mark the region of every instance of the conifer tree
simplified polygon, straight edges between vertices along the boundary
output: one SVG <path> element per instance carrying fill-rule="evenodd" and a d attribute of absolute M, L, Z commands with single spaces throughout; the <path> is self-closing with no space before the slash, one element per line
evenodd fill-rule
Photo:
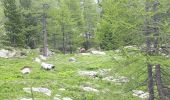
<path fill-rule="evenodd" d="M 6 19 L 5 24 L 6 34 L 7 36 L 7 40 L 10 42 L 11 46 L 18 47 L 16 46 L 24 47 L 24 42 L 25 38 L 23 33 L 23 29 L 22 24 L 23 26 L 21 14 L 16 5 L 16 1 L 14 0 L 5 0 L 3 2 L 4 8 L 4 12 Z"/>

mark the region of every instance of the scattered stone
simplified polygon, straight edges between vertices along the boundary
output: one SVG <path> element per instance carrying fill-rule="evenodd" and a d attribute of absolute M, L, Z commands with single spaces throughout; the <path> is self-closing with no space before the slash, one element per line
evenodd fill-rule
<path fill-rule="evenodd" d="M 76 59 L 72 57 L 73 58 L 69 58 L 69 62 L 76 62 Z"/>
<path fill-rule="evenodd" d="M 92 54 L 97 55 L 106 55 L 106 53 L 105 52 L 97 51 L 91 51 Z"/>
<path fill-rule="evenodd" d="M 127 77 L 121 76 L 114 78 L 113 76 L 109 76 L 104 78 L 101 80 L 112 82 L 121 83 L 125 83 L 129 82 L 129 79 Z"/>
<path fill-rule="evenodd" d="M 32 68 L 28 66 L 23 66 L 25 67 L 21 68 L 21 73 L 26 74 L 32 73 L 31 72 Z"/>
<path fill-rule="evenodd" d="M 54 96 L 58 97 L 62 96 L 57 94 Z"/>
<path fill-rule="evenodd" d="M 62 100 L 60 98 L 56 97 L 54 97 L 54 100 Z"/>
<path fill-rule="evenodd" d="M 128 46 L 123 47 L 126 49 L 139 49 L 135 46 L 130 45 Z"/>
<path fill-rule="evenodd" d="M 81 55 L 86 56 L 91 55 L 91 53 L 80 53 Z"/>
<path fill-rule="evenodd" d="M 41 61 L 37 56 L 34 60 L 35 62 L 40 63 L 41 63 Z"/>
<path fill-rule="evenodd" d="M 41 65 L 42 68 L 46 70 L 51 70 L 55 68 L 56 67 L 52 64 L 50 64 L 42 62 Z"/>
<path fill-rule="evenodd" d="M 111 91 L 109 89 L 105 89 L 101 91 L 104 93 L 107 93 Z"/>
<path fill-rule="evenodd" d="M 100 91 L 96 89 L 91 87 L 82 87 L 83 90 L 89 92 L 98 92 Z"/>
<path fill-rule="evenodd" d="M 0 52 L 0 57 L 5 58 L 10 58 L 14 57 L 18 58 L 22 58 L 26 57 L 27 54 L 26 53 L 21 51 L 17 51 L 13 49 L 14 50 L 9 50 L 1 49 Z"/>
<path fill-rule="evenodd" d="M 117 53 L 122 52 L 120 51 L 122 50 L 118 49 L 114 51 Z"/>
<path fill-rule="evenodd" d="M 63 88 L 61 88 L 57 90 L 61 91 L 65 91 L 67 89 Z"/>
<path fill-rule="evenodd" d="M 107 74 L 107 73 L 111 71 L 111 69 L 99 69 L 98 72 L 99 75 L 103 76 Z"/>
<path fill-rule="evenodd" d="M 0 52 L 0 57 L 5 58 L 10 58 L 15 56 L 16 52 L 17 51 L 11 51 L 3 49 L 1 49 Z"/>
<path fill-rule="evenodd" d="M 97 72 L 95 71 L 80 71 L 77 73 L 81 76 L 89 77 L 94 78 L 97 76 Z"/>
<path fill-rule="evenodd" d="M 133 94 L 131 95 L 136 96 L 140 98 L 145 99 L 149 97 L 149 94 L 150 93 L 139 90 L 132 90 Z"/>
<path fill-rule="evenodd" d="M 63 100 L 72 100 L 72 99 L 68 97 L 64 97 L 64 98 L 61 99 Z"/>
<path fill-rule="evenodd" d="M 44 55 L 39 55 L 39 58 L 42 60 L 47 60 L 47 57 L 43 56 Z"/>
<path fill-rule="evenodd" d="M 121 56 L 114 56 L 113 59 L 117 61 L 119 60 L 123 60 L 125 59 Z"/>
<path fill-rule="evenodd" d="M 19 99 L 22 100 L 34 100 L 31 98 L 21 98 L 23 99 Z"/>
<path fill-rule="evenodd" d="M 45 95 L 50 96 L 51 96 L 51 90 L 48 90 L 50 89 L 40 87 L 36 88 L 33 87 L 32 90 L 34 92 L 44 93 Z M 24 91 L 28 93 L 31 93 L 31 88 L 23 88 Z"/>
<path fill-rule="evenodd" d="M 54 100 L 62 100 L 58 97 L 61 97 L 61 95 L 56 94 L 54 98 Z"/>

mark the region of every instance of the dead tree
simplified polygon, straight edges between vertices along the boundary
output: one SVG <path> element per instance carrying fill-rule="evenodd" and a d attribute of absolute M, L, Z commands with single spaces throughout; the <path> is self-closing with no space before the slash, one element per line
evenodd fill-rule
<path fill-rule="evenodd" d="M 152 66 L 149 61 L 147 65 L 148 71 L 148 84 L 149 96 L 149 100 L 154 100 L 154 86 L 153 79 Z M 147 55 L 151 55 L 151 42 L 150 33 L 149 22 L 148 17 L 146 14 L 145 23 L 145 28 L 146 40 L 147 52 L 146 50 L 147 54 Z M 149 2 L 146 1 L 146 4 L 145 9 L 146 13 L 149 12 Z"/>
<path fill-rule="evenodd" d="M 148 66 L 148 84 L 149 96 L 149 100 L 154 100 L 154 85 L 153 78 L 152 69 L 152 65 L 148 63 L 147 68 Z"/>
<path fill-rule="evenodd" d="M 159 40 L 158 42 L 159 37 L 158 39 L 159 35 L 159 24 L 158 26 L 159 20 L 157 13 L 156 15 L 157 12 L 159 3 L 158 0 L 155 0 L 153 6 L 153 10 L 155 14 L 153 17 L 153 23 L 154 29 L 153 27 L 154 37 L 154 53 L 157 55 L 159 52 L 159 42 L 158 44 Z"/>
<path fill-rule="evenodd" d="M 43 22 L 43 56 L 48 56 L 48 52 L 47 54 L 48 51 L 48 48 L 47 35 L 46 23 L 46 19 L 47 13 L 46 15 L 45 11 L 48 7 L 48 4 L 43 4 L 43 8 L 44 10 L 42 24 Z"/>
<path fill-rule="evenodd" d="M 165 100 L 163 92 L 163 88 L 161 80 L 161 76 L 160 65 L 158 65 L 160 64 L 156 65 L 156 83 L 159 96 L 159 100 Z"/>

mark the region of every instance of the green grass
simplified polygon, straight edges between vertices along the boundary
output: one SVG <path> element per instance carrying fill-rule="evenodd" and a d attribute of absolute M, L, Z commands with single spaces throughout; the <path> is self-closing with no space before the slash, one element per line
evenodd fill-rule
<path fill-rule="evenodd" d="M 73 54 L 69 55 L 57 54 L 54 56 L 49 58 L 46 62 L 54 64 L 56 66 L 55 70 L 50 71 L 46 71 L 40 68 L 40 64 L 38 64 L 31 59 L 39 55 L 35 51 L 31 53 L 30 52 L 29 56 L 23 59 L 11 58 L 13 59 L 6 59 L 0 58 L 0 100 L 17 100 L 24 97 L 31 98 L 31 94 L 24 92 L 23 89 L 25 87 L 44 87 L 49 88 L 52 92 L 52 96 L 49 97 L 40 93 L 34 93 L 34 97 L 38 100 L 53 100 L 54 96 L 57 94 L 61 95 L 61 97 L 69 97 L 75 100 L 82 100 L 83 97 L 86 97 L 87 100 L 140 100 L 140 98 L 132 96 L 132 92 L 128 92 L 135 88 L 147 91 L 147 83 L 142 86 L 138 86 L 141 82 L 145 81 L 147 77 L 147 73 L 146 64 L 147 61 L 145 56 L 138 52 L 130 53 L 126 53 L 126 57 L 124 52 L 117 53 L 113 51 L 108 51 L 106 55 L 102 56 L 95 55 L 83 56 L 79 54 Z M 108 74 L 110 76 L 116 76 L 116 75 L 129 77 L 127 78 L 131 79 L 129 83 L 125 83 L 119 84 L 103 81 L 101 80 L 102 76 L 97 79 L 87 78 L 89 77 L 83 77 L 78 75 L 78 71 L 83 70 L 93 70 L 95 71 L 100 69 L 112 69 Z M 33 71 L 28 75 L 23 75 L 19 70 L 24 66 L 29 66 L 33 67 Z M 80 86 L 91 86 L 99 90 L 99 93 L 87 92 L 83 91 Z M 157 58 L 155 57 L 150 59 L 156 62 L 156 60 L 162 63 L 166 64 L 170 63 L 169 59 L 164 60 L 160 57 Z M 71 57 L 77 58 L 77 62 L 72 63 L 67 60 Z M 65 88 L 67 90 L 63 91 L 57 90 L 61 88 Z"/>

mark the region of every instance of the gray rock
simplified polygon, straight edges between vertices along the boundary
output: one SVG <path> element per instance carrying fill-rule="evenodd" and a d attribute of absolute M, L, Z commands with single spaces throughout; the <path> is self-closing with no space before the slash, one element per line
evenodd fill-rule
<path fill-rule="evenodd" d="M 42 62 L 41 65 L 42 68 L 46 70 L 51 70 L 55 68 L 56 67 L 52 64 L 50 64 Z"/>
<path fill-rule="evenodd" d="M 97 72 L 95 71 L 80 71 L 77 73 L 81 76 L 89 77 L 94 78 L 97 76 Z"/>
<path fill-rule="evenodd" d="M 54 100 L 62 100 L 60 98 L 56 97 L 54 97 Z"/>
<path fill-rule="evenodd" d="M 105 52 L 97 51 L 91 51 L 92 54 L 97 55 L 106 55 L 106 53 Z"/>
<path fill-rule="evenodd" d="M 109 76 L 102 79 L 102 80 L 111 82 L 120 83 L 125 83 L 129 82 L 129 79 L 127 77 L 121 76 L 117 77 Z"/>
<path fill-rule="evenodd" d="M 61 88 L 57 90 L 61 91 L 65 91 L 67 89 L 63 88 Z"/>
<path fill-rule="evenodd" d="M 47 57 L 43 56 L 44 55 L 39 55 L 39 58 L 42 60 L 47 60 Z"/>
<path fill-rule="evenodd" d="M 51 90 L 50 90 L 46 88 L 39 87 L 35 88 L 33 86 L 32 91 L 35 92 L 44 93 L 45 95 L 50 96 L 51 96 Z M 23 88 L 24 91 L 28 93 L 31 93 L 31 88 Z"/>
<path fill-rule="evenodd" d="M 41 61 L 37 56 L 34 60 L 35 62 L 40 63 L 41 63 Z"/>
<path fill-rule="evenodd" d="M 91 87 L 81 87 L 84 91 L 91 92 L 98 92 L 100 91 L 96 89 Z"/>
<path fill-rule="evenodd" d="M 11 51 L 3 49 L 1 49 L 0 52 L 0 57 L 5 58 L 10 58 L 15 56 L 16 55 L 16 51 L 15 50 Z"/>
<path fill-rule="evenodd" d="M 64 98 L 61 99 L 63 100 L 72 100 L 72 99 L 68 97 L 64 97 Z"/>
<path fill-rule="evenodd" d="M 92 54 L 90 53 L 79 53 L 84 56 L 88 56 Z"/>
<path fill-rule="evenodd" d="M 19 100 L 34 100 L 31 98 L 22 98 Z"/>
<path fill-rule="evenodd" d="M 111 70 L 112 69 L 99 69 L 98 72 L 99 75 L 104 76 L 108 74 Z"/>
<path fill-rule="evenodd" d="M 69 58 L 69 62 L 76 62 L 76 59 L 72 57 L 73 58 Z"/>
<path fill-rule="evenodd" d="M 136 96 L 142 99 L 145 99 L 149 97 L 149 93 L 147 92 L 146 92 L 139 90 L 132 90 L 133 94 L 131 95 Z"/>
<path fill-rule="evenodd" d="M 31 71 L 31 67 L 27 66 L 25 66 L 21 69 L 21 73 L 26 74 L 27 74 L 31 73 L 32 69 Z"/>

